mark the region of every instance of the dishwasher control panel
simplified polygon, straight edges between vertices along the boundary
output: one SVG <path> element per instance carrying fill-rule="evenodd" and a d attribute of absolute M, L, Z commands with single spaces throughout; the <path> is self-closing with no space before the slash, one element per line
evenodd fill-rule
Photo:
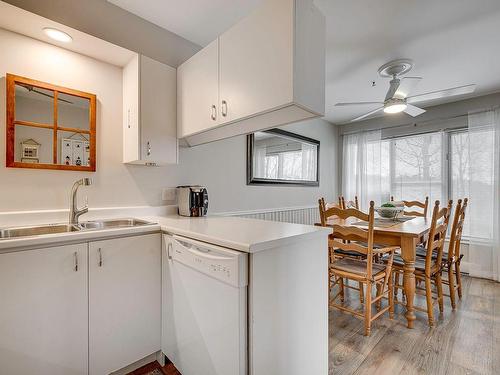
<path fill-rule="evenodd" d="M 236 287 L 242 287 L 248 285 L 248 254 L 201 242 L 176 236 L 175 235 L 168 256 L 173 260 L 195 269 L 198 271 Z"/>

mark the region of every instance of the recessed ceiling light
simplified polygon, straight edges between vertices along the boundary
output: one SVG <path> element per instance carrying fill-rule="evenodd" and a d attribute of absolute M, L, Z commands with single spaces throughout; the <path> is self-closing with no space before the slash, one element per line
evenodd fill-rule
<path fill-rule="evenodd" d="M 46 27 L 43 30 L 46 35 L 52 39 L 61 42 L 68 43 L 72 41 L 72 37 L 68 34 L 60 30 L 53 28 Z"/>
<path fill-rule="evenodd" d="M 391 104 L 384 107 L 384 112 L 387 113 L 391 114 L 403 112 L 407 107 L 407 104 L 405 103 L 399 103 L 395 104 Z"/>

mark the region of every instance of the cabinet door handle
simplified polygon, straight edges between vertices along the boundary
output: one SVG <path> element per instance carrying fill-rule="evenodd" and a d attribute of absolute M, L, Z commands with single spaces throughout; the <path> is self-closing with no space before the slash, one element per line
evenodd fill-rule
<path fill-rule="evenodd" d="M 102 257 L 102 253 L 101 248 L 98 248 L 98 255 L 99 259 L 98 264 L 99 267 L 102 267 L 103 263 Z"/>
<path fill-rule="evenodd" d="M 211 119 L 214 121 L 216 121 L 217 117 L 217 107 L 214 105 L 212 105 L 211 110 Z"/>
<path fill-rule="evenodd" d="M 74 271 L 77 272 L 78 272 L 78 254 L 75 250 L 74 255 Z"/>
<path fill-rule="evenodd" d="M 150 156 L 151 154 L 151 145 L 149 141 L 147 143 L 147 156 Z"/>
<path fill-rule="evenodd" d="M 171 254 L 172 248 L 172 244 L 170 241 L 167 246 L 167 255 L 168 259 L 172 259 L 172 252 Z"/>
<path fill-rule="evenodd" d="M 226 117 L 227 116 L 228 110 L 227 101 L 223 100 L 222 101 L 221 112 L 223 117 Z"/>

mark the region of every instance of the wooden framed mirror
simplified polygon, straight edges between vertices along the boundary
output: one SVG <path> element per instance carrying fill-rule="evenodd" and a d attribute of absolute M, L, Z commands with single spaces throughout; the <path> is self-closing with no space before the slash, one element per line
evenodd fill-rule
<path fill-rule="evenodd" d="M 6 74 L 7 93 L 6 150 L 6 167 L 84 171 L 96 171 L 96 95 L 10 74 Z"/>

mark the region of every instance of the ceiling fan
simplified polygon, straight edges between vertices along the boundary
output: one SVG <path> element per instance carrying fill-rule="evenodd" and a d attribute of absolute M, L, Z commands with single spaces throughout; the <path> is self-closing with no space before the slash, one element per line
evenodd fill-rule
<path fill-rule="evenodd" d="M 381 66 L 378 70 L 380 76 L 386 78 L 391 78 L 389 89 L 383 102 L 362 102 L 340 103 L 335 104 L 335 106 L 349 106 L 371 104 L 369 105 L 380 104 L 380 107 L 353 119 L 349 122 L 359 121 L 377 113 L 381 111 L 390 114 L 403 112 L 413 117 L 423 114 L 425 110 L 412 104 L 415 103 L 471 93 L 474 92 L 476 85 L 474 84 L 445 89 L 412 96 L 410 94 L 423 77 L 416 77 L 402 76 L 410 71 L 413 66 L 412 60 L 406 59 L 398 59 L 387 63 Z"/>
<path fill-rule="evenodd" d="M 34 86 L 27 84 L 22 83 L 18 83 L 18 85 L 24 87 L 28 92 L 32 92 L 43 96 L 48 97 L 53 99 L 54 97 L 53 95 L 37 90 Z M 58 97 L 58 101 L 61 101 L 66 103 L 73 104 L 71 101 Z"/>

